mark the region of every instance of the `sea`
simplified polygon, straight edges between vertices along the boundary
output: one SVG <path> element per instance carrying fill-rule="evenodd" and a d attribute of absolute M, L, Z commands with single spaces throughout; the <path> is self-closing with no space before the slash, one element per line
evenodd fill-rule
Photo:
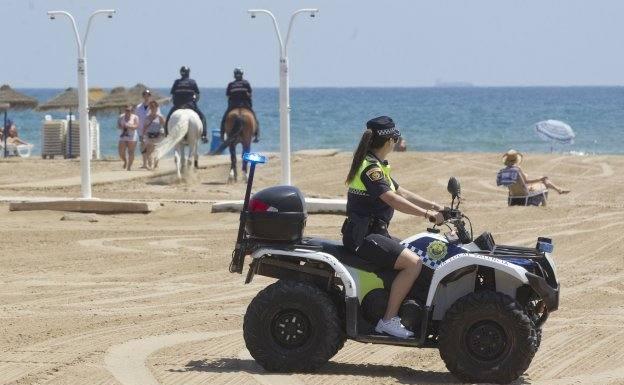
<path fill-rule="evenodd" d="M 601 154 L 624 154 L 624 87 L 440 87 L 418 88 L 357 88 L 292 88 L 290 93 L 291 101 L 291 145 L 293 150 L 328 148 L 353 151 L 368 120 L 379 115 L 387 115 L 393 118 L 407 142 L 408 151 L 487 152 L 504 152 L 511 148 L 526 152 L 547 153 L 552 151 L 584 155 Z M 279 108 L 277 88 L 254 88 L 253 103 L 261 128 L 260 143 L 252 145 L 254 151 L 279 151 Z M 17 124 L 20 137 L 34 144 L 33 155 L 40 155 L 42 122 L 46 113 L 55 118 L 64 118 L 69 111 L 38 112 L 9 110 L 8 115 Z M 535 123 L 548 119 L 562 120 L 572 127 L 576 135 L 575 143 L 568 145 L 553 145 L 540 139 L 535 132 Z M 200 108 L 205 112 L 210 130 L 218 129 L 227 104 L 224 88 L 203 88 L 201 92 Z M 116 127 L 116 113 L 96 115 L 100 125 L 101 152 L 103 156 L 116 156 L 119 133 Z M 16 89 L 37 99 L 42 103 L 61 93 L 63 89 Z M 165 105 L 160 108 L 166 115 L 171 105 Z M 208 152 L 210 144 L 204 144 L 201 151 Z M 165 96 L 169 89 L 156 89 Z"/>

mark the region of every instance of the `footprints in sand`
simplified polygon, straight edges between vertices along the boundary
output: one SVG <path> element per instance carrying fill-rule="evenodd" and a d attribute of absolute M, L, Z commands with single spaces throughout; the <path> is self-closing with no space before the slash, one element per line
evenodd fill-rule
<path fill-rule="evenodd" d="M 164 234 L 157 236 L 120 237 L 110 238 L 104 238 L 81 240 L 77 241 L 79 245 L 87 248 L 104 250 L 108 253 L 112 252 L 117 253 L 133 253 L 146 252 L 146 250 L 167 252 L 173 250 L 185 249 L 194 252 L 205 252 L 210 250 L 209 248 L 187 244 L 190 243 L 201 243 L 205 238 L 196 236 L 180 235 L 165 236 Z"/>
<path fill-rule="evenodd" d="M 399 354 L 411 351 L 418 355 L 419 351 L 401 347 L 348 343 L 328 365 L 330 367 L 313 374 L 291 374 L 267 373 L 253 359 L 244 345 L 242 330 L 226 330 L 222 331 L 178 333 L 143 337 L 115 345 L 109 348 L 104 357 L 104 366 L 121 385 L 179 385 L 192 383 L 231 384 L 288 385 L 321 384 L 333 385 L 355 380 L 365 381 L 376 370 L 378 376 L 399 378 L 412 369 L 396 365 L 395 358 Z M 418 380 L 420 375 L 424 380 L 438 372 L 412 371 L 419 383 L 429 383 Z M 365 373 L 358 373 L 359 367 L 368 368 Z M 449 380 L 450 375 L 446 373 L 438 373 Z M 443 371 L 441 363 L 438 368 Z"/>
<path fill-rule="evenodd" d="M 238 383 L 272 385 L 304 385 L 297 378 L 287 374 L 266 373 L 253 359 L 241 343 L 242 330 L 226 330 L 215 332 L 197 332 L 168 334 L 135 339 L 110 347 L 104 358 L 105 367 L 121 385 L 161 385 L 156 377 L 167 377 L 166 384 L 185 384 L 195 380 L 199 383 L 230 383 L 236 377 L 244 377 Z M 150 357 L 156 353 L 171 347 L 169 352 L 177 355 L 168 363 L 159 362 L 164 356 L 154 358 L 158 364 L 154 367 L 148 364 Z M 201 342 L 199 349 L 184 349 L 195 342 Z"/>
<path fill-rule="evenodd" d="M 161 349 L 174 345 L 191 342 L 209 340 L 238 332 L 235 329 L 230 331 L 190 333 L 179 333 L 167 335 L 156 336 L 131 340 L 122 344 L 111 347 L 108 351 L 104 359 L 105 365 L 108 371 L 123 385 L 160 385 L 146 365 L 147 358 L 153 353 Z"/>

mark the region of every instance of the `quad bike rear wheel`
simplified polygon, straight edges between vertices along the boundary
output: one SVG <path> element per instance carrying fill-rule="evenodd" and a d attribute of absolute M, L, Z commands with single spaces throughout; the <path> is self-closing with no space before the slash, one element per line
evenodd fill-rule
<path fill-rule="evenodd" d="M 243 331 L 246 345 L 253 358 L 264 368 L 269 371 L 286 372 L 302 372 L 315 370 L 333 357 L 344 344 L 345 337 L 336 307 L 326 292 L 310 283 L 280 280 L 263 289 L 251 302 L 244 317 Z"/>
<path fill-rule="evenodd" d="M 519 303 L 507 295 L 491 291 L 479 291 L 465 296 L 456 301 L 447 312 L 440 327 L 439 352 L 449 371 L 464 382 L 483 382 L 508 383 L 515 380 L 527 370 L 537 350 L 537 333 L 532 322 Z"/>

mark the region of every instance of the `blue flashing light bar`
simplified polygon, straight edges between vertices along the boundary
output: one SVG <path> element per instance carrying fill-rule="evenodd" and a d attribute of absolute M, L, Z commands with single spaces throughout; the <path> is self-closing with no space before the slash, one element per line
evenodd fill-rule
<path fill-rule="evenodd" d="M 243 155 L 243 160 L 253 163 L 258 163 L 262 164 L 267 162 L 267 157 L 258 153 L 246 153 L 244 154 Z"/>
<path fill-rule="evenodd" d="M 552 253 L 554 249 L 554 246 L 550 243 L 543 242 L 539 241 L 537 247 L 540 252 L 548 253 Z"/>

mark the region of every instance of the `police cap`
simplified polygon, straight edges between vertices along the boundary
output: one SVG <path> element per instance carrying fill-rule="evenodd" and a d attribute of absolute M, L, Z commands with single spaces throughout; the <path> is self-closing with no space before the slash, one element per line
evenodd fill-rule
<path fill-rule="evenodd" d="M 397 138 L 401 135 L 399 130 L 395 126 L 395 124 L 391 117 L 385 116 L 379 116 L 368 121 L 366 124 L 367 129 L 371 129 L 374 135 L 385 138 Z"/>

